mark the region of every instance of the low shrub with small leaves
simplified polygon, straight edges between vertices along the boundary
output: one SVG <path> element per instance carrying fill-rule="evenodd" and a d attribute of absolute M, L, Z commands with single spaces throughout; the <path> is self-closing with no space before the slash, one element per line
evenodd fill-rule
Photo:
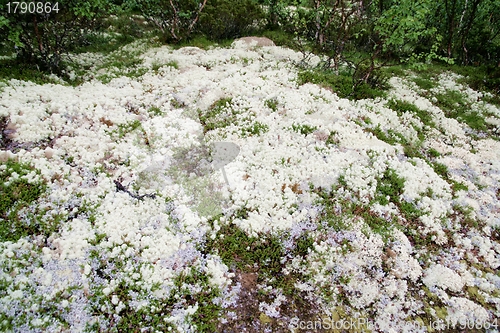
<path fill-rule="evenodd" d="M 212 0 L 207 3 L 205 8 L 201 14 L 198 27 L 198 31 L 211 39 L 217 40 L 221 40 L 230 38 L 234 38 L 246 35 L 256 28 L 253 27 L 256 21 L 263 19 L 263 13 L 260 7 L 255 1 L 249 0 L 238 1 L 232 0 Z"/>
<path fill-rule="evenodd" d="M 44 231 L 45 227 L 42 221 L 37 221 L 36 216 L 29 217 L 29 208 L 30 204 L 37 200 L 46 190 L 46 185 L 40 180 L 32 181 L 28 180 L 40 173 L 28 164 L 8 160 L 7 162 L 0 164 L 0 240 L 4 241 L 8 240 L 15 241 L 22 237 L 37 234 Z M 25 214 L 18 214 L 21 210 L 25 210 Z"/>

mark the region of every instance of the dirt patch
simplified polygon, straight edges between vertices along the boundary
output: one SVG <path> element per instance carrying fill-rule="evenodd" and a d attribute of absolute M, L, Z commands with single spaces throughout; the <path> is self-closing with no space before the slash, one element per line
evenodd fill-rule
<path fill-rule="evenodd" d="M 259 291 L 263 282 L 259 275 L 258 271 L 245 272 L 237 270 L 235 273 L 235 282 L 240 285 L 240 289 L 237 303 L 232 307 L 228 309 L 226 313 L 222 315 L 226 320 L 218 325 L 218 332 L 231 333 L 242 333 L 240 332 L 255 333 L 266 332 L 281 333 L 290 332 L 289 324 L 293 323 L 293 318 L 299 318 L 304 322 L 318 320 L 320 311 L 318 307 L 315 303 L 310 301 L 305 293 L 299 292 L 294 295 L 288 295 L 286 301 L 281 304 L 277 309 L 282 315 L 278 318 L 270 318 L 258 309 L 261 302 L 272 303 L 273 297 Z M 312 332 L 314 331 L 308 330 L 295 329 L 295 333 L 301 333 Z M 313 332 L 326 332 L 325 330 L 319 329 Z M 232 312 L 232 316 L 227 314 Z"/>

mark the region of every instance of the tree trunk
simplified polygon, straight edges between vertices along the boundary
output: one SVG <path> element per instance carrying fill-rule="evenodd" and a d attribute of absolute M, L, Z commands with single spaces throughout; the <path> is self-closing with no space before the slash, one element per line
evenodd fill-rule
<path fill-rule="evenodd" d="M 445 3 L 445 8 L 447 17 L 448 29 L 447 48 L 448 58 L 452 58 L 453 54 L 453 39 L 455 28 L 455 13 L 457 0 L 451 0 L 452 3 L 450 8 L 449 2 L 450 0 L 446 0 Z"/>
<path fill-rule="evenodd" d="M 474 21 L 475 19 L 478 7 L 482 0 L 476 0 L 472 3 L 472 7 L 470 15 L 464 30 L 462 34 L 461 44 L 463 52 L 462 61 L 466 66 L 469 62 L 468 55 L 468 51 L 466 47 L 467 40 Z"/>

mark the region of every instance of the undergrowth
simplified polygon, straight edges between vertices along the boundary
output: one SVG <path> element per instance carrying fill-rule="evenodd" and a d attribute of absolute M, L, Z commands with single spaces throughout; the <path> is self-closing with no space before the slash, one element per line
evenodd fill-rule
<path fill-rule="evenodd" d="M 42 180 L 32 181 L 27 180 L 34 175 L 40 175 L 38 171 L 28 164 L 17 162 L 12 160 L 8 160 L 0 164 L 0 241 L 16 241 L 22 237 L 44 233 L 49 233 L 57 228 L 57 225 L 42 221 L 39 216 L 30 209 L 30 205 L 44 194 L 47 187 Z"/>
<path fill-rule="evenodd" d="M 386 91 L 389 87 L 385 84 L 385 80 L 381 80 L 381 84 L 372 85 L 365 83 L 356 84 L 353 78 L 353 74 L 348 71 L 342 70 L 338 72 L 331 69 L 315 68 L 298 71 L 297 82 L 300 86 L 306 83 L 312 83 L 317 84 L 337 94 L 341 98 L 348 98 L 354 100 L 382 97 L 386 96 Z"/>
<path fill-rule="evenodd" d="M 273 293 L 277 291 L 286 296 L 286 302 L 280 306 L 281 317 L 286 318 L 299 313 L 306 318 L 311 316 L 313 308 L 304 297 L 304 293 L 296 288 L 296 283 L 303 281 L 305 277 L 297 273 L 285 273 L 284 268 L 289 264 L 291 259 L 306 256 L 314 249 L 314 239 L 307 234 L 303 234 L 293 238 L 286 232 L 275 235 L 265 232 L 260 232 L 255 235 L 250 235 L 231 221 L 227 222 L 221 222 L 215 217 L 211 223 L 218 223 L 220 227 L 216 228 L 217 233 L 207 238 L 201 251 L 219 256 L 228 267 L 230 271 L 235 273 L 237 278 L 244 278 L 253 281 L 250 285 L 245 285 L 246 291 L 252 295 L 240 299 L 240 303 L 230 310 L 237 313 L 236 322 L 223 327 L 232 327 L 231 325 L 240 325 L 246 321 L 253 326 L 258 317 L 262 326 L 278 328 L 280 319 L 271 319 L 259 310 L 259 302 L 266 302 L 271 303 L 273 299 Z M 248 218 L 248 212 L 246 208 L 237 211 L 231 216 L 231 220 Z M 284 239 L 289 239 L 289 247 L 284 246 Z M 266 290 L 265 285 L 273 288 Z"/>

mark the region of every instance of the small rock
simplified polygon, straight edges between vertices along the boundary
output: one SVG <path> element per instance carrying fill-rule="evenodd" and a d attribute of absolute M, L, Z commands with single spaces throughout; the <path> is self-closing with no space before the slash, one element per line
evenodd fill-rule
<path fill-rule="evenodd" d="M 51 159 L 53 156 L 55 151 L 51 148 L 50 147 L 46 147 L 44 152 L 45 156 L 47 159 Z"/>

